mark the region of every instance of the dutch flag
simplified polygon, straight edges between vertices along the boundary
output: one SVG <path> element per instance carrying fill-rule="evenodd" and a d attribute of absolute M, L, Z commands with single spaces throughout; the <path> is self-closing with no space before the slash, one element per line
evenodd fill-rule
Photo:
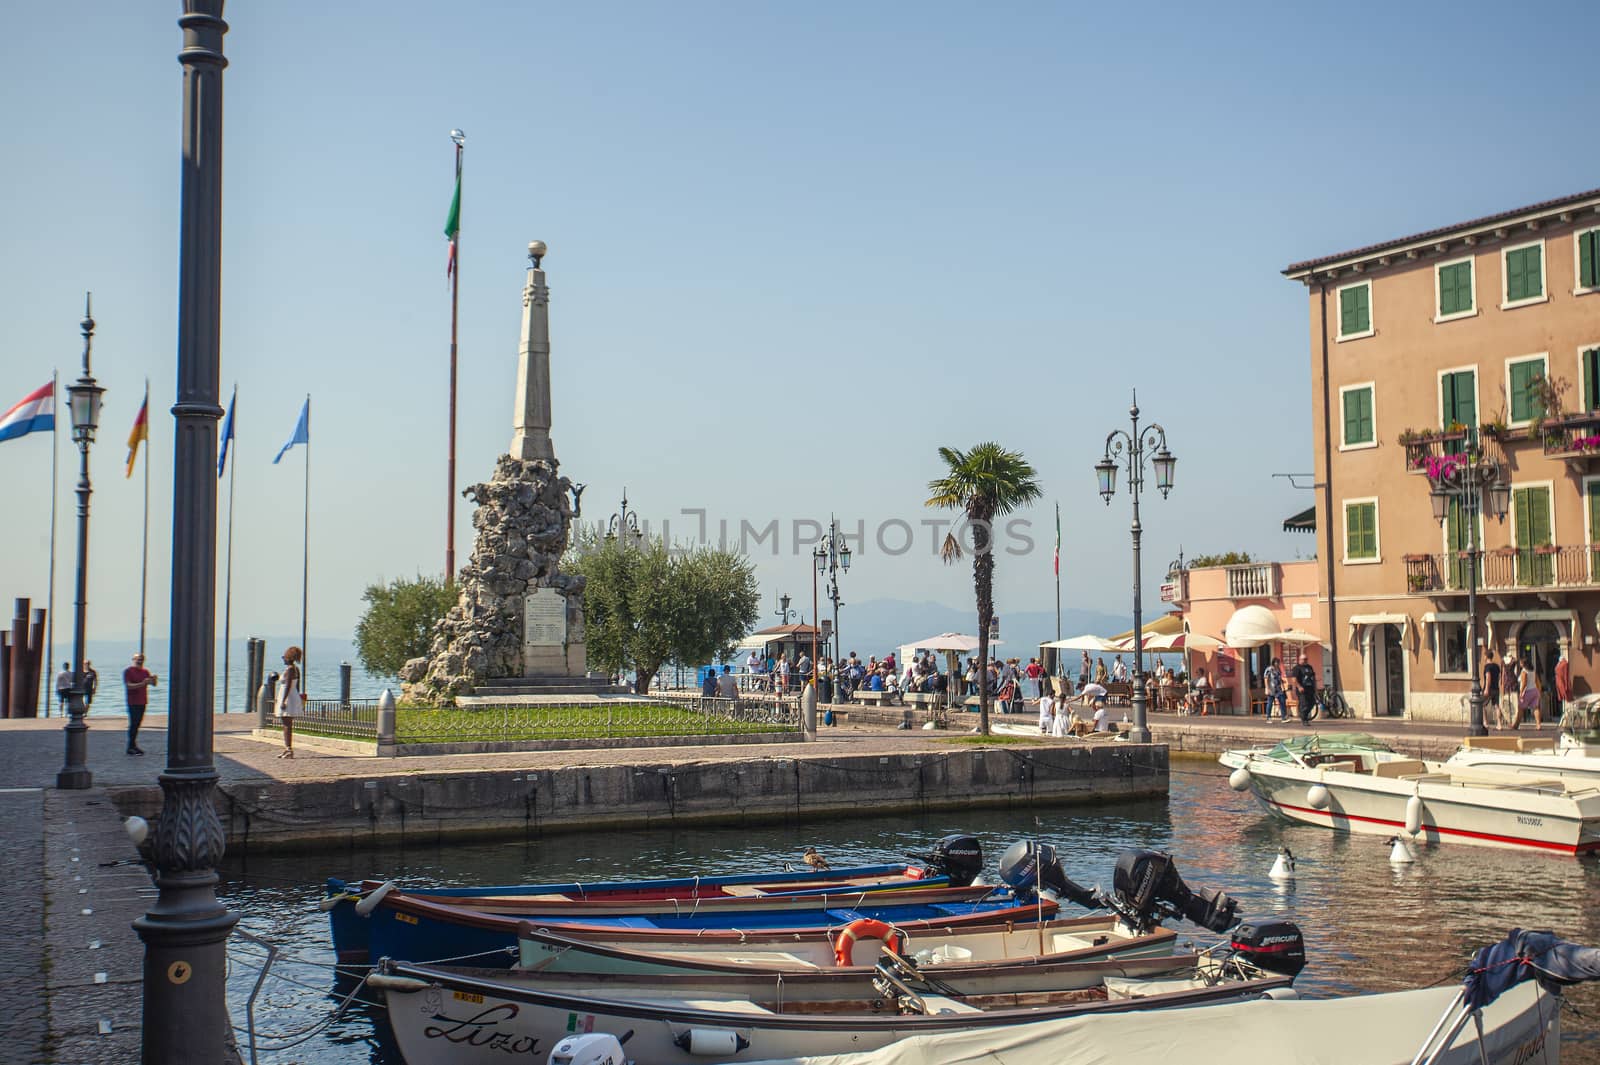
<path fill-rule="evenodd" d="M 54 382 L 52 381 L 32 392 L 0 415 L 0 442 L 38 431 L 54 431 Z"/>

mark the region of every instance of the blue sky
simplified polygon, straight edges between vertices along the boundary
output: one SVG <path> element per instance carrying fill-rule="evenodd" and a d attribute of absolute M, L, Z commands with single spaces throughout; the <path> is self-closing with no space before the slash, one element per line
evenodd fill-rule
<path fill-rule="evenodd" d="M 549 242 L 556 448 L 566 474 L 588 484 L 587 516 L 604 516 L 624 488 L 643 518 L 692 534 L 692 511 L 781 533 L 755 556 L 764 592 L 809 600 L 807 557 L 793 553 L 793 521 L 839 513 L 868 531 L 844 596 L 970 602 L 970 570 L 940 565 L 922 505 L 940 446 L 999 439 L 1036 463 L 1047 502 L 1032 513 L 1032 553 L 999 558 L 1000 613 L 1051 607 L 1050 502 L 1063 506 L 1066 603 L 1125 611 L 1130 571 L 1127 496 L 1102 506 L 1091 472 L 1134 387 L 1179 457 L 1177 491 L 1144 511 L 1148 576 L 1177 554 L 1238 548 L 1285 559 L 1315 548 L 1279 526 L 1311 498 L 1270 475 L 1311 468 L 1308 322 L 1304 291 L 1278 276 L 1287 263 L 1600 185 L 1600 153 L 1581 92 L 1600 19 L 1594 4 L 1492 5 L 1037 5 L 985 11 L 965 5 L 230 4 L 225 136 L 223 382 L 240 386 L 234 632 L 290 632 L 299 622 L 301 456 L 271 466 L 307 391 L 313 394 L 311 630 L 348 634 L 366 582 L 442 568 L 448 303 L 441 228 L 451 189 L 451 127 L 468 133 L 463 219 L 460 483 L 484 478 L 508 443 L 526 242 Z M 8 325 L 0 345 L 0 408 L 60 371 L 76 377 L 83 291 L 95 290 L 96 374 L 109 389 L 94 467 L 91 633 L 119 637 L 137 628 L 139 480 L 122 480 L 123 445 L 146 374 L 153 387 L 152 630 L 166 630 L 180 109 L 178 4 L 104 2 L 19 8 L 0 44 L 0 80 L 14 123 L 0 194 L 12 209 L 0 279 Z M 49 440 L 0 444 L 0 595 L 45 594 Z M 70 561 L 72 498 L 64 444 L 59 552 Z M 461 503 L 458 553 L 470 549 L 470 508 Z"/>

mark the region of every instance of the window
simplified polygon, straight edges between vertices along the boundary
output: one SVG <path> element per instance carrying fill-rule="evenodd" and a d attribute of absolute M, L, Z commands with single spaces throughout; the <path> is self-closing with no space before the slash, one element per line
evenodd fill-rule
<path fill-rule="evenodd" d="M 1374 446 L 1376 442 L 1373 408 L 1373 384 L 1344 387 L 1341 391 L 1344 422 L 1343 448 L 1349 448 Z"/>
<path fill-rule="evenodd" d="M 1470 258 L 1440 265 L 1435 273 L 1438 299 L 1436 322 L 1476 314 L 1474 294 L 1473 262 Z"/>
<path fill-rule="evenodd" d="M 1600 534 L 1600 479 L 1591 478 L 1584 481 L 1585 506 L 1587 522 L 1587 539 L 1590 546 L 1589 555 L 1590 581 L 1600 580 L 1600 547 L 1596 547 L 1596 536 Z"/>
<path fill-rule="evenodd" d="M 1585 412 L 1600 412 L 1600 347 L 1592 347 L 1580 351 L 1580 364 L 1582 387 L 1581 401 Z"/>
<path fill-rule="evenodd" d="M 1515 534 L 1517 584 L 1523 587 L 1539 587 L 1551 584 L 1553 580 L 1553 556 L 1547 549 L 1552 545 L 1551 489 L 1548 485 L 1513 487 L 1512 505 Z"/>
<path fill-rule="evenodd" d="M 1371 310 L 1371 282 L 1363 282 L 1338 289 L 1339 305 L 1339 341 L 1369 336 L 1373 333 Z"/>
<path fill-rule="evenodd" d="M 1440 376 L 1441 399 L 1440 404 L 1440 427 L 1448 431 L 1453 425 L 1464 428 L 1476 425 L 1476 371 L 1471 369 L 1442 372 Z M 1460 450 L 1460 447 L 1449 447 L 1448 450 Z"/>
<path fill-rule="evenodd" d="M 1458 496 L 1452 496 L 1449 500 L 1444 532 L 1445 536 L 1446 563 L 1445 571 L 1449 587 L 1454 590 L 1467 590 L 1475 568 L 1479 586 L 1483 584 L 1483 572 L 1481 558 L 1474 568 L 1472 558 L 1462 556 L 1472 548 L 1470 517 Z M 1481 544 L 1482 524 L 1480 515 L 1478 533 Z"/>
<path fill-rule="evenodd" d="M 1543 241 L 1508 249 L 1502 253 L 1505 279 L 1505 300 L 1501 307 L 1505 308 L 1543 300 L 1545 295 L 1543 256 Z"/>
<path fill-rule="evenodd" d="M 1509 416 L 1511 425 L 1525 425 L 1544 413 L 1541 385 L 1546 373 L 1546 361 L 1543 355 L 1525 359 L 1508 362 L 1507 379 L 1507 391 L 1510 409 Z"/>
<path fill-rule="evenodd" d="M 1600 290 L 1600 227 L 1575 233 L 1577 292 L 1583 292 Z"/>
<path fill-rule="evenodd" d="M 1467 658 L 1467 625 L 1465 621 L 1449 620 L 1438 620 L 1436 624 L 1437 653 L 1436 670 L 1438 674 L 1460 674 L 1465 675 L 1469 673 Z"/>
<path fill-rule="evenodd" d="M 1345 562 L 1378 562 L 1377 499 L 1345 502 L 1345 519 L 1346 531 Z"/>

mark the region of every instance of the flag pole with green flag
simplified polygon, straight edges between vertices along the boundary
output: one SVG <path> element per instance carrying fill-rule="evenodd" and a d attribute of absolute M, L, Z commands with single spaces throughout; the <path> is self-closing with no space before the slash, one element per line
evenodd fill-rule
<path fill-rule="evenodd" d="M 456 455 L 458 319 L 460 219 L 464 132 L 454 128 L 450 135 L 455 147 L 455 187 L 444 229 L 448 241 L 447 276 L 451 283 L 451 322 L 449 368 L 449 393 L 447 479 L 447 516 L 444 578 L 447 584 L 453 583 L 455 568 L 454 530 L 456 505 Z"/>

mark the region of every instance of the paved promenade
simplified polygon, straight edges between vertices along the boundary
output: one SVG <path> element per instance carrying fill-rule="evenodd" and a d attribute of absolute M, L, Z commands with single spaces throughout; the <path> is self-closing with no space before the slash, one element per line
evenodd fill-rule
<path fill-rule="evenodd" d="M 9 916 L 7 947 L 0 955 L 0 981 L 14 992 L 10 1008 L 0 1012 L 0 1062 L 120 1063 L 138 1060 L 143 947 L 129 925 L 150 907 L 155 891 L 108 798 L 108 789 L 152 787 L 166 760 L 166 720 L 148 718 L 140 738 L 146 757 L 127 757 L 121 717 L 92 718 L 87 751 L 96 787 L 82 792 L 58 792 L 52 786 L 64 752 L 60 718 L 0 721 L 0 845 L 8 860 L 8 876 L 0 879 L 0 905 Z M 295 760 L 280 760 L 277 745 L 253 738 L 254 714 L 216 718 L 216 764 L 225 790 L 238 785 L 346 780 L 373 774 L 451 771 L 528 769 L 749 759 L 753 751 L 739 746 L 615 749 L 378 759 L 315 749 L 311 743 L 298 744 Z M 891 755 L 948 749 L 949 732 L 908 731 L 861 723 L 822 729 L 817 743 L 759 752 L 784 757 Z M 1252 718 L 1151 716 L 1155 740 L 1176 750 L 1213 751 L 1225 746 L 1262 742 L 1303 731 L 1297 724 L 1270 724 Z M 1324 731 L 1366 730 L 1403 749 L 1433 754 L 1453 750 L 1462 730 L 1458 727 L 1361 720 L 1318 722 Z M 972 728 L 977 714 L 960 714 L 957 725 Z M 1028 715 L 1000 716 L 995 720 L 1025 723 Z"/>

